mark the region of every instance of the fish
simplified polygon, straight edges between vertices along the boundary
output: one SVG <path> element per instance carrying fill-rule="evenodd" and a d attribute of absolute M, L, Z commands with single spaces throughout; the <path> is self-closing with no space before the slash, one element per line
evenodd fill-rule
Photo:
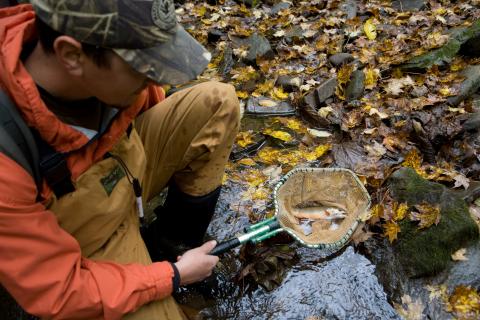
<path fill-rule="evenodd" d="M 346 218 L 346 212 L 337 208 L 313 207 L 308 207 L 306 208 L 292 208 L 291 211 L 292 215 L 299 219 L 323 220 L 330 221 Z"/>

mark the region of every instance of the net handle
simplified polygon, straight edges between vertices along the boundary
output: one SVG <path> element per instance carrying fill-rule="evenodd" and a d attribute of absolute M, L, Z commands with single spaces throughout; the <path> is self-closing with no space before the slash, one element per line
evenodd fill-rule
<path fill-rule="evenodd" d="M 269 219 L 269 221 L 261 226 L 262 227 L 254 228 L 253 230 L 238 237 L 232 238 L 223 242 L 219 243 L 210 253 L 210 255 L 215 255 L 217 256 L 228 251 L 245 243 L 253 239 L 262 238 L 262 240 L 267 239 L 263 236 L 269 234 L 273 231 L 283 230 L 280 224 L 276 218 L 272 219 Z"/>

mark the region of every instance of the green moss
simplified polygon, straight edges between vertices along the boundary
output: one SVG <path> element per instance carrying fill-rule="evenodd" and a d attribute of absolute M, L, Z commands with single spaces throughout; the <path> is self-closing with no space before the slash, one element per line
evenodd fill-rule
<path fill-rule="evenodd" d="M 446 63 L 450 63 L 452 59 L 456 56 L 460 49 L 462 44 L 474 37 L 480 34 L 480 20 L 476 20 L 470 27 L 466 27 L 453 29 L 450 33 L 450 40 L 443 46 L 437 49 L 435 49 L 422 55 L 412 58 L 408 62 L 401 66 L 401 69 L 407 71 L 411 71 L 428 68 L 434 65 L 442 65 Z"/>
<path fill-rule="evenodd" d="M 411 206 L 425 202 L 434 205 L 439 205 L 441 210 L 441 218 L 439 224 L 422 230 L 418 230 L 418 224 L 407 220 L 402 221 L 400 225 L 401 231 L 394 247 L 407 274 L 412 277 L 428 276 L 436 274 L 444 269 L 450 261 L 451 254 L 479 237 L 479 231 L 477 226 L 470 216 L 465 202 L 453 192 L 448 189 L 443 185 L 425 180 L 418 175 L 411 168 L 403 168 L 396 171 L 389 181 L 389 186 L 395 201 L 406 202 Z"/>

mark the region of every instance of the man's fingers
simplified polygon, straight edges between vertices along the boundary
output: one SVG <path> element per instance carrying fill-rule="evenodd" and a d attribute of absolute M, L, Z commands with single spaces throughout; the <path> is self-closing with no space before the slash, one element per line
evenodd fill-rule
<path fill-rule="evenodd" d="M 205 243 L 200 247 L 202 251 L 203 252 L 208 254 L 210 252 L 214 249 L 217 243 L 215 240 L 211 240 L 211 241 Z"/>

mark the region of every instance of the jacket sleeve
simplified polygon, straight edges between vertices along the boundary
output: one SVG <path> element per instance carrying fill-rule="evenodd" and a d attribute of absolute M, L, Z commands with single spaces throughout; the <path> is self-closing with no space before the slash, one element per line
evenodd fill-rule
<path fill-rule="evenodd" d="M 144 304 L 157 299 L 161 299 L 171 294 L 174 272 L 170 263 L 166 262 L 155 263 L 147 266 L 136 264 L 121 265 L 116 263 L 95 261 L 82 258 L 79 245 L 75 239 L 58 225 L 55 215 L 46 209 L 42 204 L 35 201 L 37 192 L 35 184 L 31 176 L 16 163 L 0 152 L 0 282 L 26 311 L 37 316 L 49 318 L 120 319 L 123 314 L 133 311 Z"/>

